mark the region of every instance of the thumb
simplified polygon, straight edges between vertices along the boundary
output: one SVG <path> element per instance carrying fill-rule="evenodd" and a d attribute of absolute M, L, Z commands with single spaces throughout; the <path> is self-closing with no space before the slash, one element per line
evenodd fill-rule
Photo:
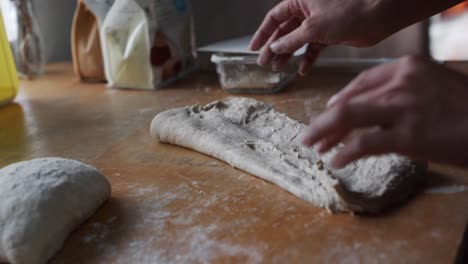
<path fill-rule="evenodd" d="M 302 22 L 301 26 L 297 28 L 293 31 L 277 40 L 270 45 L 270 49 L 277 54 L 291 54 L 298 50 L 307 43 L 314 42 L 318 39 L 317 28 L 313 25 L 316 23 L 312 23 L 312 19 L 308 18 Z"/>

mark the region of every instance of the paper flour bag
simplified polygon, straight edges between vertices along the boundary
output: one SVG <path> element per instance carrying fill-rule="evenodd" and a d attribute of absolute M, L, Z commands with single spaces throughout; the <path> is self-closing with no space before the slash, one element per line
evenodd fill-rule
<path fill-rule="evenodd" d="M 196 54 L 195 49 L 193 20 L 189 3 L 185 0 L 116 0 L 109 11 L 102 25 L 101 32 L 101 37 L 106 77 L 109 85 L 121 88 L 132 88 L 151 89 L 160 87 L 183 76 L 194 68 Z"/>
<path fill-rule="evenodd" d="M 75 72 L 79 75 L 80 79 L 86 81 L 105 81 L 105 75 L 103 59 L 101 48 L 100 33 L 100 27 L 107 13 L 115 0 L 80 0 L 77 7 L 74 18 L 72 28 L 72 55 Z"/>

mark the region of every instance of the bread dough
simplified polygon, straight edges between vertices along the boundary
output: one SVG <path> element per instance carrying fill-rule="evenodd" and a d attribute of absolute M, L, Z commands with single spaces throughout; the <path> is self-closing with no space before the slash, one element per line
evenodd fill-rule
<path fill-rule="evenodd" d="M 15 264 L 44 263 L 59 250 L 70 233 L 81 223 L 91 216 L 94 212 L 109 196 L 111 191 L 109 181 L 94 168 L 77 161 L 58 158 L 42 158 L 16 163 L 0 169 L 0 263 L 7 262 Z"/>
<path fill-rule="evenodd" d="M 311 148 L 304 147 L 299 140 L 306 126 L 276 111 L 269 105 L 253 99 L 234 97 L 221 101 L 217 101 L 204 106 L 198 105 L 168 110 L 157 115 L 151 123 L 151 135 L 161 141 L 186 147 L 220 159 L 240 169 L 276 184 L 294 195 L 332 212 L 378 212 L 388 207 L 405 200 L 424 179 L 425 166 L 420 166 L 408 159 L 394 154 L 368 158 L 357 161 L 340 170 L 332 170 L 326 165 L 335 150 L 321 157 Z"/>

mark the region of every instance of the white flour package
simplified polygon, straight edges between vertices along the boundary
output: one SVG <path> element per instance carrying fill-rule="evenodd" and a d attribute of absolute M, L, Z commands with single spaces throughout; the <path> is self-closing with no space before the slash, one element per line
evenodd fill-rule
<path fill-rule="evenodd" d="M 195 48 L 193 19 L 189 3 L 185 0 L 115 0 L 104 21 L 100 32 L 106 78 L 110 86 L 121 88 L 132 88 L 149 89 L 158 88 L 185 75 L 194 68 L 196 53 Z"/>

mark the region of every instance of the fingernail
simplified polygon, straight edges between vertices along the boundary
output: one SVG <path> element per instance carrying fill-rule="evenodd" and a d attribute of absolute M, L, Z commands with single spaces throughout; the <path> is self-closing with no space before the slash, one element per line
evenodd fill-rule
<path fill-rule="evenodd" d="M 257 62 L 258 65 L 261 66 L 265 66 L 262 62 L 261 57 L 258 57 Z"/>
<path fill-rule="evenodd" d="M 315 144 L 312 148 L 315 152 L 320 153 L 320 147 L 321 149 L 320 143 L 316 143 L 318 144 Z"/>
<path fill-rule="evenodd" d="M 345 164 L 341 164 L 341 162 L 335 157 L 334 157 L 329 164 L 331 168 L 336 170 L 343 169 L 345 166 Z"/>
<path fill-rule="evenodd" d="M 328 107 L 329 107 L 335 103 L 337 99 L 337 95 L 335 95 L 331 97 L 328 101 L 326 105 Z"/>
<path fill-rule="evenodd" d="M 304 72 L 300 69 L 298 72 L 300 76 L 303 76 L 301 77 L 305 76 Z"/>
<path fill-rule="evenodd" d="M 324 142 L 319 142 L 321 143 L 317 143 L 316 146 L 316 150 L 319 154 L 323 154 L 325 152 L 326 148 L 325 149 L 326 145 Z"/>
<path fill-rule="evenodd" d="M 252 42 L 249 46 L 249 49 L 252 51 L 257 51 L 261 49 L 261 45 L 259 48 L 258 45 L 254 45 Z"/>
<path fill-rule="evenodd" d="M 310 74 L 312 70 L 312 67 L 306 67 L 301 65 L 299 69 L 299 73 L 301 76 L 305 76 Z"/>
<path fill-rule="evenodd" d="M 259 55 L 258 59 L 257 60 L 257 64 L 261 66 L 263 66 L 263 67 L 268 65 L 268 63 L 262 55 Z"/>
<path fill-rule="evenodd" d="M 309 125 L 317 119 L 319 115 L 319 113 L 315 112 L 310 112 L 308 115 L 309 121 Z"/>
<path fill-rule="evenodd" d="M 273 71 L 278 72 L 280 69 L 279 65 L 277 61 L 273 61 L 272 64 L 272 69 Z"/>
<path fill-rule="evenodd" d="M 280 39 L 279 39 L 275 41 L 270 45 L 270 49 L 275 53 L 280 53 L 280 51 L 282 43 L 281 44 L 282 40 Z"/>
<path fill-rule="evenodd" d="M 303 145 L 308 146 L 310 146 L 310 141 L 308 136 L 306 135 L 302 135 L 301 141 Z"/>
<path fill-rule="evenodd" d="M 300 76 L 304 77 L 305 76 L 308 74 L 303 70 L 302 69 L 300 70 L 299 71 Z"/>
<path fill-rule="evenodd" d="M 249 48 L 251 51 L 255 51 L 259 49 L 257 48 L 253 45 L 254 43 L 253 41 L 255 40 L 258 32 L 255 32 L 252 39 L 249 44 Z"/>

